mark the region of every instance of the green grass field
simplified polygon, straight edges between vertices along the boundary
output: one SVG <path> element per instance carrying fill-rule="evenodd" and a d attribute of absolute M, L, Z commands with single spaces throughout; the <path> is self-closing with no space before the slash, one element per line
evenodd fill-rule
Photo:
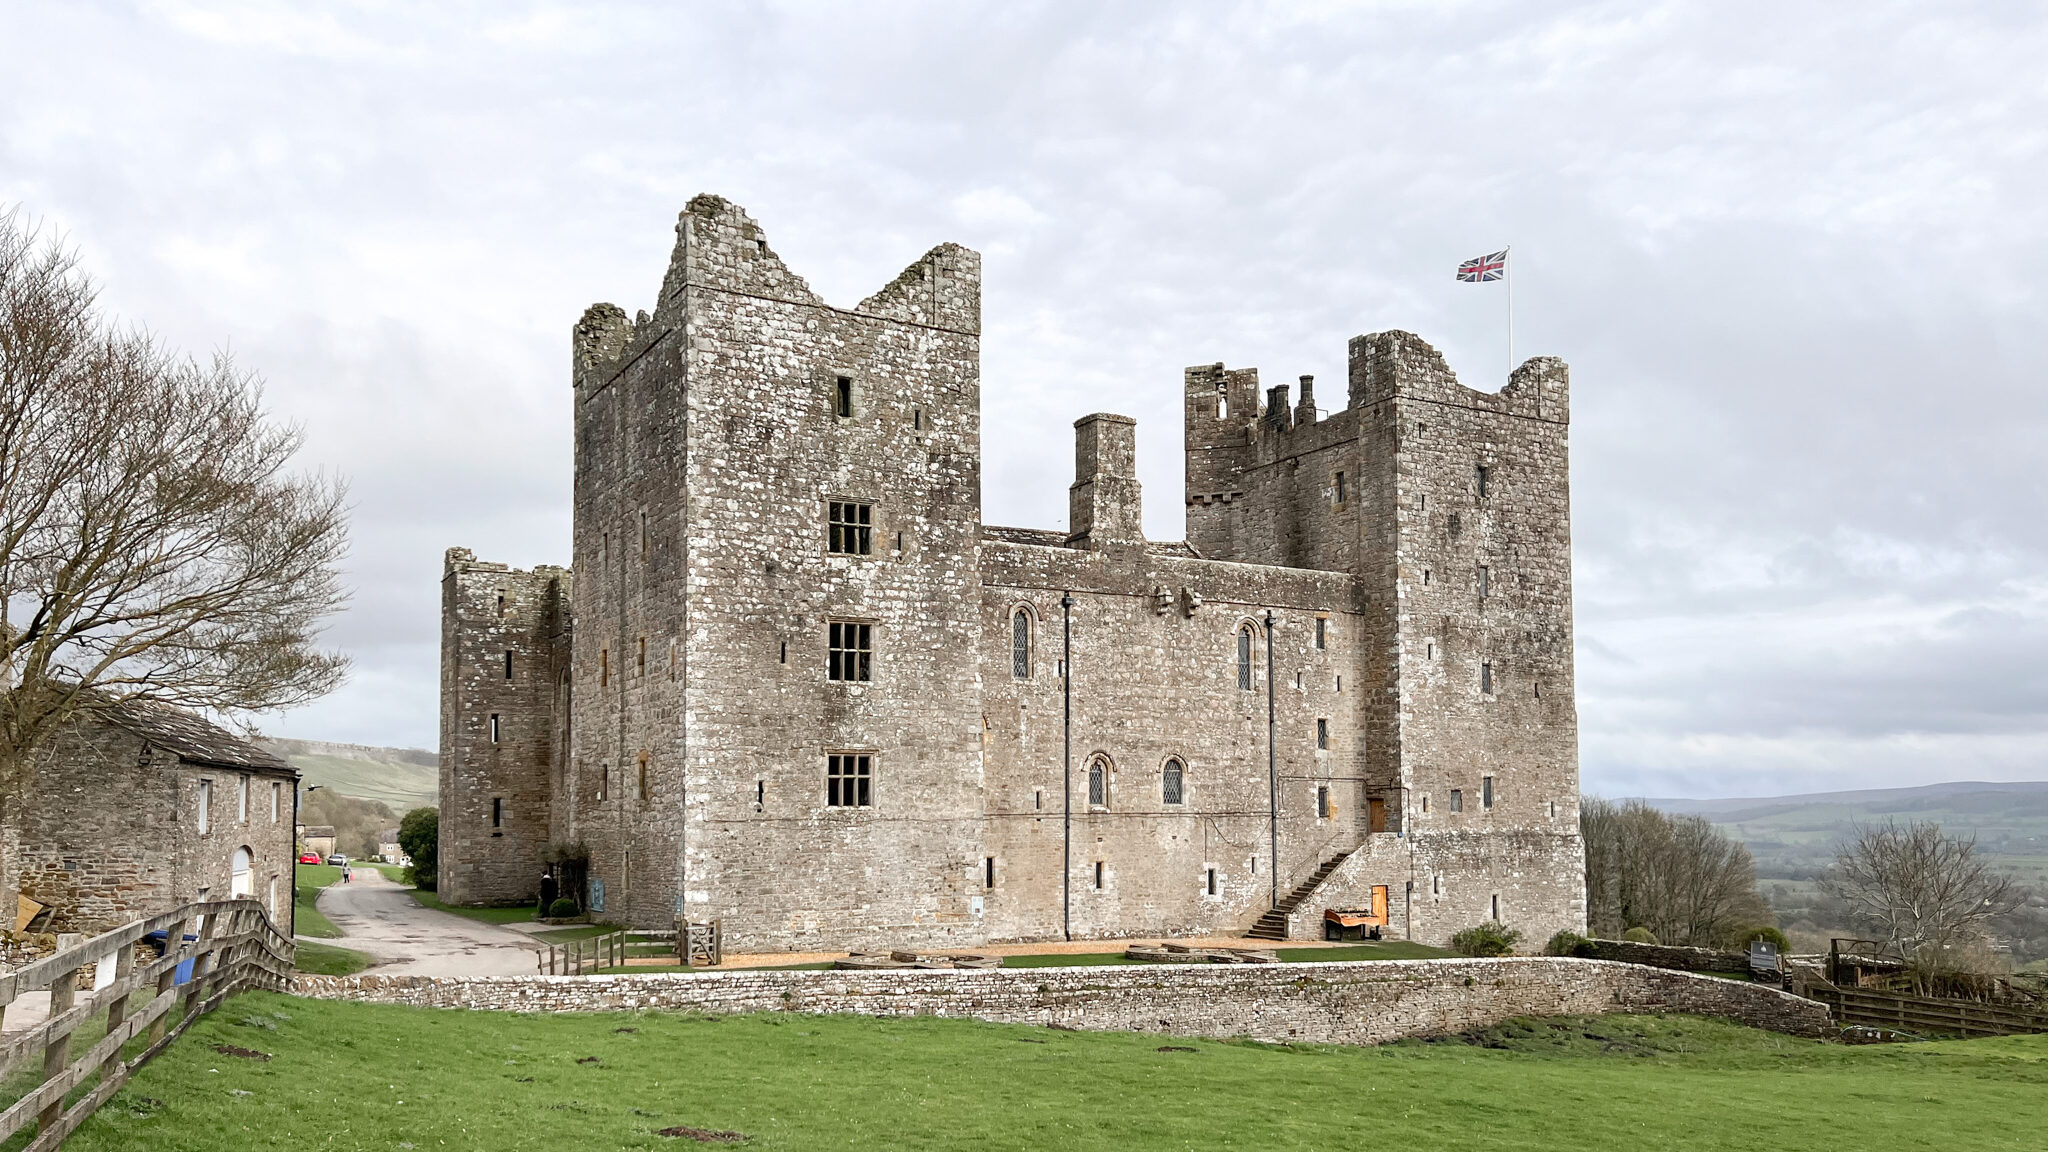
<path fill-rule="evenodd" d="M 532 905 L 522 905 L 510 907 L 477 907 L 455 906 L 444 903 L 435 892 L 415 888 L 411 894 L 417 902 L 426 907 L 486 923 L 497 924 L 523 923 L 533 921 L 536 917 L 536 907 Z"/>
<path fill-rule="evenodd" d="M 296 944 L 294 967 L 297 971 L 317 975 L 341 976 L 352 975 L 370 966 L 374 959 L 365 953 L 350 949 L 301 941 Z"/>
<path fill-rule="evenodd" d="M 315 904 L 319 891 L 340 879 L 341 870 L 338 866 L 297 864 L 294 875 L 295 911 L 294 932 L 298 937 L 339 938 L 343 934 L 317 908 Z"/>
<path fill-rule="evenodd" d="M 68 1152 L 446 1148 L 564 1151 L 695 1147 L 656 1134 L 671 1125 L 747 1134 L 750 1149 L 1333 1149 L 1366 1146 L 1478 1149 L 1684 1148 L 1690 1152 L 1768 1148 L 2005 1149 L 2038 1147 L 2048 1088 L 2048 1036 L 1918 1045 L 1850 1047 L 1791 1039 L 1713 1021 L 1645 1016 L 1518 1023 L 1463 1041 L 1356 1048 L 1269 1045 L 1061 1031 L 930 1018 L 897 1020 L 776 1014 L 718 1019 L 651 1013 L 519 1015 L 341 1004 L 254 993 L 235 998 L 144 1071 L 67 1144 Z M 215 1046 L 255 1050 L 269 1060 L 226 1054 Z"/>

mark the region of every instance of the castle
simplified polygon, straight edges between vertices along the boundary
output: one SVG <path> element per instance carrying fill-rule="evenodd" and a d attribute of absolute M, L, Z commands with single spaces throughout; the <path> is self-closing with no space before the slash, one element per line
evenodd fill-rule
<path fill-rule="evenodd" d="M 755 221 L 725 199 L 700 195 L 682 213 L 668 270 L 651 314 L 593 305 L 572 333 L 575 444 L 573 565 L 518 571 L 450 549 L 443 579 L 440 885 L 451 904 L 534 900 L 546 875 L 601 919 L 647 927 L 719 919 L 731 950 L 967 945 L 1008 940 L 1210 934 L 1317 937 L 1327 908 L 1364 911 L 1390 936 L 1435 943 L 1482 921 L 1501 920 L 1535 941 L 1584 925 L 1570 578 L 1567 369 L 1556 359 L 1530 359 L 1493 395 L 1462 387 L 1424 341 L 1399 331 L 1353 338 L 1343 408 L 1324 415 L 1309 379 L 1260 391 L 1256 370 L 1203 365 L 1185 371 L 1186 542 L 1143 538 L 1132 419 L 1104 413 L 1079 419 L 1066 532 L 982 524 L 978 253 L 941 244 L 852 310 L 827 305 L 782 264 Z"/>

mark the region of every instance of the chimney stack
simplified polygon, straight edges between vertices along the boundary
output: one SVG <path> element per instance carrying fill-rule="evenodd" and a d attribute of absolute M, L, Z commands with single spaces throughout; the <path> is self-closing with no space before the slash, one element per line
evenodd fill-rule
<path fill-rule="evenodd" d="M 1076 420 L 1076 479 L 1070 490 L 1070 524 L 1068 541 L 1097 551 L 1112 545 L 1143 545 L 1141 486 L 1135 477 L 1135 421 L 1130 417 L 1098 412 Z"/>

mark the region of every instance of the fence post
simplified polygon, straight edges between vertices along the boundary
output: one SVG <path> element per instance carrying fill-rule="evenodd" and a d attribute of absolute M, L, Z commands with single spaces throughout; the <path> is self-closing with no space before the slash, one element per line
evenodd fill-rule
<path fill-rule="evenodd" d="M 107 1009 L 107 1033 L 113 1033 L 125 1020 L 132 997 L 132 991 L 123 988 L 120 995 L 110 1002 Z M 115 987 L 120 987 L 132 976 L 134 944 L 130 943 L 123 946 L 117 955 L 114 980 Z M 101 1083 L 105 1083 L 118 1072 L 122 1062 L 121 1049 L 118 1045 L 103 1062 L 100 1071 Z"/>
<path fill-rule="evenodd" d="M 74 1007 L 79 969 L 73 968 L 62 973 L 49 985 L 49 1017 L 53 1021 L 62 1013 Z M 64 1034 L 49 1041 L 45 1046 L 44 1065 L 41 1082 L 46 1083 L 63 1073 L 69 1061 L 70 1031 L 66 1030 Z M 64 1108 L 63 1096 L 61 1094 L 43 1108 L 38 1117 L 38 1132 L 47 1131 L 61 1121 Z"/>

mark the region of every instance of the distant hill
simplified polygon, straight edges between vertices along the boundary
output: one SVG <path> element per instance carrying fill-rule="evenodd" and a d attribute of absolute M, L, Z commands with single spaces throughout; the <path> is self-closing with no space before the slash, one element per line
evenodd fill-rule
<path fill-rule="evenodd" d="M 305 786 L 323 786 L 350 797 L 381 802 L 400 815 L 415 807 L 438 805 L 438 754 L 429 751 L 271 738 L 260 741 L 263 745 L 292 763 L 302 774 Z"/>
<path fill-rule="evenodd" d="M 1701 815 L 1745 843 L 1757 859 L 1761 876 L 1803 879 L 1828 866 L 1837 844 L 1853 835 L 1856 828 L 1885 821 L 1934 821 L 1948 831 L 1974 833 L 1981 849 L 2036 883 L 2048 879 L 2048 782 L 1953 782 L 1918 787 L 1835 792 L 1764 798 L 1700 800 L 1652 798 L 1646 802 L 1668 812 Z"/>

